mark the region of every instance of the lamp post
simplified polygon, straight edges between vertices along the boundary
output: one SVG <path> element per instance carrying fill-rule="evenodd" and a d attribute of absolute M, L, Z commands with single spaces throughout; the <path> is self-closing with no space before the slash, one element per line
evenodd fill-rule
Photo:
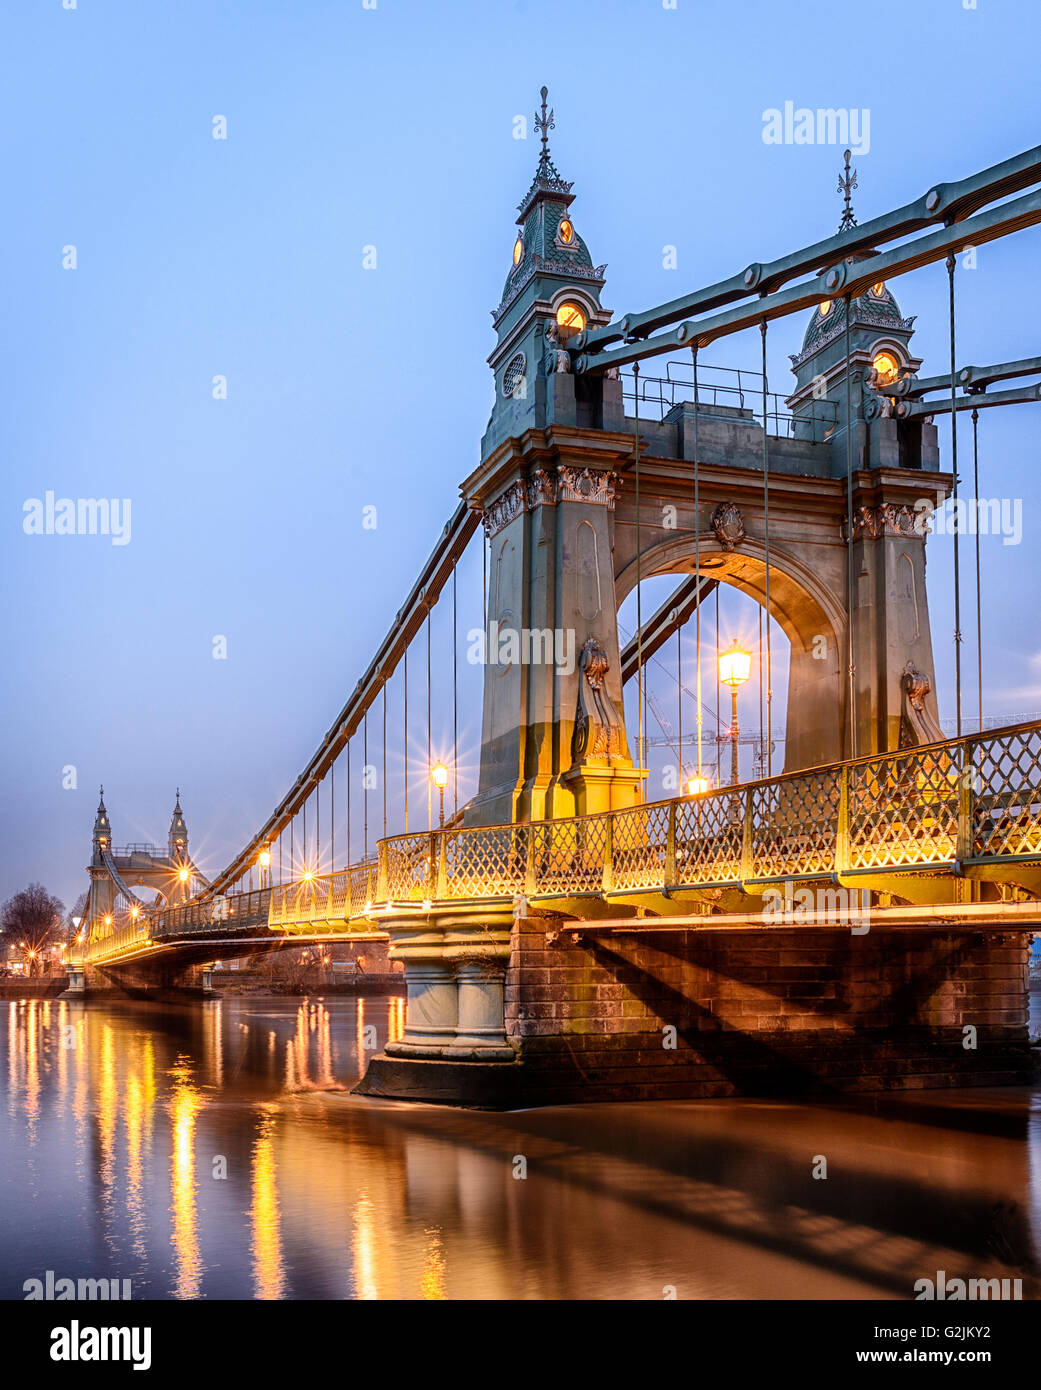
<path fill-rule="evenodd" d="M 439 763 L 432 769 L 431 776 L 439 791 L 440 800 L 439 815 L 439 829 L 444 830 L 444 793 L 449 777 L 447 768 L 443 764 Z"/>
<path fill-rule="evenodd" d="M 749 680 L 751 665 L 751 654 L 740 647 L 735 637 L 732 646 L 719 656 L 719 673 L 721 682 L 730 687 L 732 698 L 732 717 L 730 733 L 731 749 L 731 784 L 735 785 L 739 783 L 738 742 L 739 731 L 737 699 L 738 689 Z"/>
<path fill-rule="evenodd" d="M 259 885 L 261 890 L 269 886 L 269 877 L 271 858 L 270 852 L 266 847 L 260 851 L 258 857 L 259 877 L 260 881 Z"/>

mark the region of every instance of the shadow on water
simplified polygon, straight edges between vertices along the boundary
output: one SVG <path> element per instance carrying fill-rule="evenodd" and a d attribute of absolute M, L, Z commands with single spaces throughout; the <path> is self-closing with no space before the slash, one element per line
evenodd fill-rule
<path fill-rule="evenodd" d="M 0 1295 L 21 1298 L 23 1281 L 52 1269 L 60 1277 L 131 1277 L 136 1298 L 387 1298 L 660 1298 L 667 1287 L 691 1298 L 910 1298 L 920 1278 L 1021 1278 L 1024 1298 L 1038 1297 L 1041 1219 L 1041 1110 L 1037 1096 L 1021 1088 L 879 1095 L 811 1101 L 722 1100 L 558 1107 L 501 1114 L 367 1100 L 347 1094 L 373 1052 L 402 1030 L 402 1000 L 248 998 L 199 1005 L 8 1003 L 0 1027 L 0 1155 L 7 1178 L 0 1196 L 5 1243 L 0 1263 Z"/>

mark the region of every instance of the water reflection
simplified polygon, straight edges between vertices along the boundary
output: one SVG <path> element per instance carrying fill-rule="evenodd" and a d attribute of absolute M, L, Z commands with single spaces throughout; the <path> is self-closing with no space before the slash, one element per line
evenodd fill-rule
<path fill-rule="evenodd" d="M 0 1296 L 21 1297 L 23 1281 L 52 1269 L 60 1277 L 130 1277 L 135 1298 L 659 1298 L 670 1284 L 681 1298 L 908 1298 L 920 1277 L 1022 1277 L 1026 1296 L 1037 1297 L 1041 1193 L 1041 1101 L 1023 1089 L 870 1096 L 825 1104 L 731 1101 L 576 1107 L 497 1114 L 358 1100 L 347 1094 L 372 1052 L 404 1029 L 402 1000 L 228 998 L 207 1006 L 10 1001 L 0 1035 L 0 1075 L 8 1085 L 0 1145 L 5 1182 L 0 1193 Z M 827 1155 L 827 1181 L 812 1179 L 815 1155 Z"/>

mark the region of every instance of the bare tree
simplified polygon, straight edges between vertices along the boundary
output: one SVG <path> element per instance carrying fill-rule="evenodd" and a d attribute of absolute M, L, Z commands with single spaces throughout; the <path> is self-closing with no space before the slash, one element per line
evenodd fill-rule
<path fill-rule="evenodd" d="M 79 929 L 73 919 L 78 918 L 81 927 L 85 918 L 88 901 L 88 892 L 82 892 L 78 897 L 73 907 L 65 916 L 63 927 L 66 943 L 70 944 L 75 940 Z"/>
<path fill-rule="evenodd" d="M 39 975 L 42 968 L 42 954 L 45 947 L 62 936 L 63 903 L 48 893 L 40 883 L 32 883 L 6 901 L 0 909 L 0 932 L 6 945 L 14 945 L 23 953 L 28 975 Z"/>

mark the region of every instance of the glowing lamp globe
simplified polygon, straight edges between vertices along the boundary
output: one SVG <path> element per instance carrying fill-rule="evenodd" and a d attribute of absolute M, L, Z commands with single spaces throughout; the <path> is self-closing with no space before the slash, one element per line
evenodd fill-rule
<path fill-rule="evenodd" d="M 735 690 L 749 680 L 751 665 L 751 654 L 739 647 L 736 638 L 732 646 L 720 655 L 719 660 L 720 681 Z"/>

